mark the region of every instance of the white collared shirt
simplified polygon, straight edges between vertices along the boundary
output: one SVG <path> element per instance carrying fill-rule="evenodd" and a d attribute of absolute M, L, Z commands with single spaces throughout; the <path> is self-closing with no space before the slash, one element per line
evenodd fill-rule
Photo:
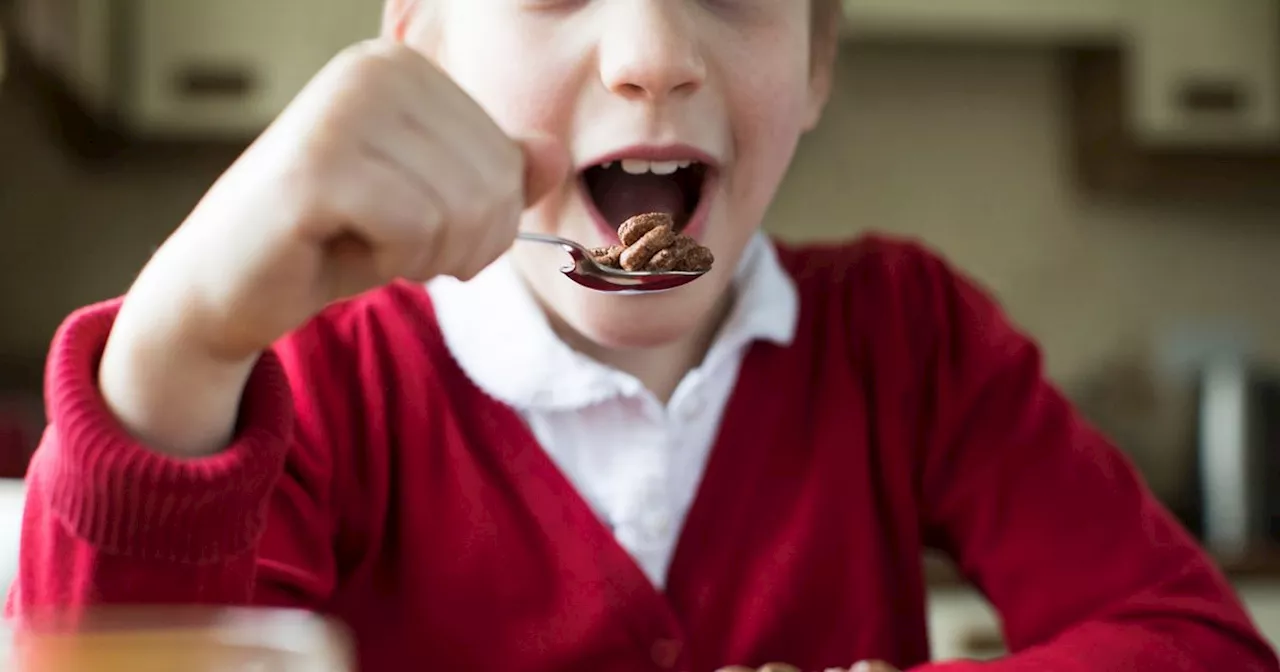
<path fill-rule="evenodd" d="M 487 394 L 519 411 L 539 443 L 655 585 L 662 588 L 683 523 L 692 503 L 748 346 L 758 339 L 789 346 L 794 337 L 799 308 L 795 283 L 781 266 L 771 243 L 759 233 L 750 244 L 734 276 L 738 294 L 733 310 L 701 364 L 682 379 L 666 407 L 633 376 L 585 357 L 559 339 L 506 256 L 466 283 L 443 277 L 427 284 L 445 341 L 463 371 Z"/>

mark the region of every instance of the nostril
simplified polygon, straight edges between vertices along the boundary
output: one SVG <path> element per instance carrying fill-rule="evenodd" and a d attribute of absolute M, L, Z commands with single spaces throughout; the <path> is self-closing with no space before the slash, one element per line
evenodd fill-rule
<path fill-rule="evenodd" d="M 647 93 L 646 89 L 642 86 L 632 83 L 624 83 L 616 87 L 617 92 L 621 95 L 628 98 L 639 98 L 646 97 Z"/>
<path fill-rule="evenodd" d="M 685 82 L 675 87 L 674 92 L 683 95 L 687 95 L 695 92 L 700 87 L 700 80 L 698 81 L 691 81 Z"/>

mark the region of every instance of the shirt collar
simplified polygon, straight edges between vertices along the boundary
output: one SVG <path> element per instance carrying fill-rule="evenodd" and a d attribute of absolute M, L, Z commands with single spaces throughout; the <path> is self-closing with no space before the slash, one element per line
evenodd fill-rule
<path fill-rule="evenodd" d="M 643 394 L 643 388 L 636 378 L 595 361 L 567 346 L 552 330 L 543 312 L 505 255 L 467 283 L 443 276 L 427 284 L 444 340 L 460 367 L 485 393 L 519 410 L 576 410 L 616 397 Z M 799 309 L 796 285 L 781 265 L 772 243 L 762 233 L 754 236 L 734 274 L 738 297 L 730 314 L 699 369 L 717 366 L 758 339 L 787 347 L 794 338 Z"/>

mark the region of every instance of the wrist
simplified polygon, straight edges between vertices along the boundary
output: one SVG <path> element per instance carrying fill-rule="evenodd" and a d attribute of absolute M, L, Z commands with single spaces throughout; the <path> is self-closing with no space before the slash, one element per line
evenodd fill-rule
<path fill-rule="evenodd" d="M 99 368 L 99 387 L 108 408 L 134 438 L 153 450 L 177 457 L 190 458 L 206 456 L 224 448 L 232 439 L 242 393 L 258 356 L 229 360 L 210 351 L 199 336 L 185 335 L 172 318 L 146 315 L 126 298 L 108 339 Z"/>

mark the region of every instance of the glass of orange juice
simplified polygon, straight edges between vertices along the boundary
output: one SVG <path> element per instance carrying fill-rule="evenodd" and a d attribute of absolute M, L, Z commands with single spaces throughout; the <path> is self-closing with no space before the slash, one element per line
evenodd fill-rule
<path fill-rule="evenodd" d="M 345 631 L 332 621 L 310 613 L 290 610 L 163 607 L 108 607 L 77 614 L 42 616 L 8 624 L 10 631 L 0 638 L 0 653 L 7 647 L 0 670 L 7 672 L 349 672 L 355 669 L 350 641 Z"/>

